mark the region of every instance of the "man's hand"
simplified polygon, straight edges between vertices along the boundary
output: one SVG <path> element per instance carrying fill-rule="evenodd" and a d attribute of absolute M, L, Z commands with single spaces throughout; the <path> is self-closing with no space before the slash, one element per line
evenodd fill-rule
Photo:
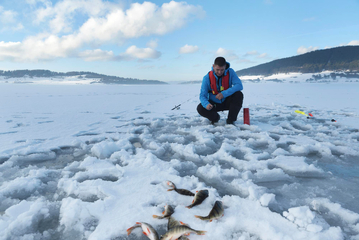
<path fill-rule="evenodd" d="M 222 93 L 220 93 L 216 95 L 216 97 L 219 101 L 220 100 L 224 98 Z"/>
<path fill-rule="evenodd" d="M 206 107 L 207 110 L 211 110 L 213 107 L 213 105 L 212 104 L 208 104 Z"/>

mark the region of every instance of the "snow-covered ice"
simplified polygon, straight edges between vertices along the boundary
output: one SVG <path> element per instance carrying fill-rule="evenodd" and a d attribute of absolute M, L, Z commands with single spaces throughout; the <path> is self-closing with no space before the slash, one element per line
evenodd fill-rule
<path fill-rule="evenodd" d="M 279 239 L 359 239 L 359 206 L 358 202 L 359 162 L 359 87 L 358 83 L 256 83 L 244 81 L 244 107 L 250 108 L 251 126 L 244 125 L 241 114 L 235 126 L 225 124 L 226 113 L 221 113 L 221 121 L 215 127 L 196 113 L 200 84 L 181 84 L 138 86 L 92 84 L 88 85 L 15 84 L 0 82 L 0 239 L 148 239 L 136 228 L 128 237 L 126 230 L 137 222 L 146 222 L 153 226 L 161 236 L 167 230 L 167 219 L 154 219 L 151 215 L 160 215 L 167 203 L 175 208 L 174 218 L 188 224 L 194 229 L 207 231 L 204 236 L 191 234 L 190 239 L 226 239 L 230 240 Z M 180 195 L 166 186 L 168 179 L 178 187 L 195 192 L 206 188 L 210 195 L 201 205 L 188 209 L 193 197 Z M 225 207 L 223 218 L 210 222 L 197 219 L 194 215 L 207 216 L 216 200 L 221 200 Z M 295 112 L 295 109 L 314 114 L 313 120 Z M 170 110 L 180 103 L 180 110 Z"/>

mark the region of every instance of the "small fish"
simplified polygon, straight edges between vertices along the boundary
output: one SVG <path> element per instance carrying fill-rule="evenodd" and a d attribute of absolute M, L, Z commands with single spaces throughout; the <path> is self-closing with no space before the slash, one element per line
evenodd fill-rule
<path fill-rule="evenodd" d="M 169 230 L 174 227 L 177 226 L 184 225 L 188 226 L 188 225 L 180 221 L 178 221 L 174 218 L 171 215 L 168 219 L 168 226 L 167 230 Z M 184 236 L 180 236 L 182 237 L 178 238 L 178 240 L 190 240 L 186 237 Z"/>
<path fill-rule="evenodd" d="M 136 222 L 136 225 L 133 226 L 127 229 L 127 233 L 128 235 L 136 228 L 137 228 L 141 227 L 144 235 L 145 235 L 151 240 L 159 240 L 159 237 L 157 232 L 156 231 L 150 224 L 142 222 Z"/>
<path fill-rule="evenodd" d="M 223 205 L 221 201 L 216 201 L 213 207 L 208 216 L 199 216 L 195 215 L 195 217 L 200 219 L 203 220 L 209 220 L 211 222 L 213 220 L 221 218 L 224 214 L 224 209 Z"/>
<path fill-rule="evenodd" d="M 208 190 L 201 190 L 197 192 L 196 193 L 194 197 L 194 200 L 193 200 L 191 205 L 187 206 L 187 208 L 191 208 L 202 203 L 209 195 L 209 194 Z"/>
<path fill-rule="evenodd" d="M 161 240 L 171 240 L 178 239 L 183 235 L 188 235 L 191 233 L 195 233 L 198 235 L 203 235 L 207 232 L 205 231 L 201 231 L 195 230 L 186 225 L 178 225 L 168 230 L 168 232 L 161 236 Z"/>
<path fill-rule="evenodd" d="M 162 213 L 162 216 L 154 215 L 153 214 L 153 218 L 156 218 L 161 219 L 170 217 L 174 212 L 174 209 L 171 207 L 173 206 L 167 205 L 166 204 L 165 209 Z"/>
<path fill-rule="evenodd" d="M 184 189 L 177 189 L 174 183 L 170 181 L 167 181 L 167 185 L 172 188 L 167 190 L 168 191 L 173 191 L 173 190 L 182 195 L 190 196 L 194 196 L 195 194 L 188 190 Z"/>

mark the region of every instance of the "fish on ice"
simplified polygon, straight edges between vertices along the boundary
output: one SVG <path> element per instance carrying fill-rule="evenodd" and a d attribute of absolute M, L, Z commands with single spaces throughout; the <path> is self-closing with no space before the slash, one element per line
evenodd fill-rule
<path fill-rule="evenodd" d="M 188 190 L 184 189 L 178 189 L 174 183 L 170 181 L 167 181 L 167 185 L 172 188 L 167 190 L 168 191 L 173 191 L 173 190 L 182 195 L 191 196 L 195 196 L 195 194 Z"/>
<path fill-rule="evenodd" d="M 184 225 L 188 226 L 188 225 L 180 221 L 177 221 L 174 217 L 170 216 L 168 219 L 167 231 L 168 230 L 169 230 L 174 227 L 182 225 Z M 186 236 L 182 236 L 177 239 L 179 240 L 189 240 Z"/>
<path fill-rule="evenodd" d="M 201 216 L 195 215 L 196 218 L 198 218 L 202 220 L 209 220 L 211 222 L 213 220 L 221 218 L 224 214 L 224 210 L 223 203 L 220 201 L 216 201 L 212 209 L 208 215 L 209 216 Z"/>
<path fill-rule="evenodd" d="M 129 236 L 134 229 L 139 228 L 141 227 L 144 235 L 145 235 L 151 240 L 159 240 L 159 237 L 157 232 L 150 224 L 143 222 L 136 222 L 136 225 L 133 226 L 127 229 L 127 233 Z"/>
<path fill-rule="evenodd" d="M 154 215 L 153 214 L 153 218 L 156 218 L 161 219 L 170 217 L 174 212 L 174 211 L 173 207 L 167 204 L 165 207 L 165 209 L 162 213 L 162 216 Z"/>
<path fill-rule="evenodd" d="M 208 190 L 201 190 L 197 192 L 196 193 L 193 200 L 191 205 L 185 207 L 190 208 L 191 208 L 202 203 L 209 195 L 209 194 Z"/>
<path fill-rule="evenodd" d="M 160 240 L 173 240 L 178 239 L 182 236 L 184 235 L 188 235 L 191 233 L 195 233 L 198 235 L 203 235 L 207 232 L 205 231 L 203 231 L 195 230 L 186 225 L 178 225 L 168 230 L 168 232 L 161 236 Z"/>

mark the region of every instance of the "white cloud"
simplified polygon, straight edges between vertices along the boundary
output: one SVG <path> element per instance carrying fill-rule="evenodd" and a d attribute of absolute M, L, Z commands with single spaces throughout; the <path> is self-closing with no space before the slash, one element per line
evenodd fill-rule
<path fill-rule="evenodd" d="M 269 55 L 267 53 L 263 53 L 259 55 L 258 58 L 265 58 Z"/>
<path fill-rule="evenodd" d="M 354 40 L 352 41 L 347 44 L 348 45 L 359 45 L 359 40 Z"/>
<path fill-rule="evenodd" d="M 100 49 L 91 50 L 87 50 L 82 52 L 78 54 L 78 57 L 82 58 L 86 61 L 129 61 L 135 59 L 145 60 L 148 59 L 155 59 L 160 57 L 161 53 L 151 48 L 139 48 L 133 45 L 128 48 L 125 52 L 120 54 L 121 55 L 115 56 L 112 51 L 104 51 Z"/>
<path fill-rule="evenodd" d="M 18 57 L 21 53 L 20 49 L 21 45 L 21 42 L 7 42 L 1 41 L 0 44 L 0 61 L 3 60 L 12 60 Z"/>
<path fill-rule="evenodd" d="M 158 47 L 158 40 L 152 40 L 148 42 L 147 45 L 148 47 L 154 49 Z"/>
<path fill-rule="evenodd" d="M 172 1 L 159 6 L 151 2 L 135 3 L 131 4 L 130 9 L 124 10 L 120 5 L 98 0 L 64 0 L 57 3 L 53 7 L 50 2 L 46 2 L 46 7 L 38 11 L 37 19 L 39 23 L 47 21 L 52 31 L 51 33 L 44 33 L 28 37 L 15 46 L 9 43 L 3 42 L 0 46 L 0 59 L 7 59 L 13 61 L 30 61 L 49 60 L 57 58 L 74 57 L 82 56 L 86 59 L 97 59 L 89 55 L 102 56 L 106 59 L 107 54 L 101 53 L 97 50 L 79 53 L 79 49 L 90 46 L 96 46 L 97 49 L 103 44 L 109 44 L 114 43 L 119 45 L 124 43 L 127 39 L 136 38 L 153 35 L 162 35 L 178 29 L 182 27 L 194 17 L 200 17 L 204 15 L 202 7 L 190 5 L 184 2 L 178 2 Z M 132 46 L 120 57 L 145 59 L 148 58 L 157 58 L 162 54 L 154 49 L 158 44 L 153 41 L 148 44 L 149 48 L 139 48 Z M 70 34 L 60 36 L 60 32 L 70 31 L 72 28 L 71 24 L 73 17 L 81 11 L 89 16 L 83 24 Z M 14 53 L 8 54 L 10 47 Z"/>
<path fill-rule="evenodd" d="M 42 3 L 47 4 L 47 5 L 51 3 L 49 0 L 26 0 L 26 4 L 27 3 L 31 5 L 36 5 L 38 3 Z"/>
<path fill-rule="evenodd" d="M 299 47 L 297 50 L 297 54 L 302 54 L 317 50 L 318 48 L 319 50 L 319 47 L 315 47 L 311 46 L 307 48 L 303 46 Z"/>
<path fill-rule="evenodd" d="M 134 59 L 155 59 L 160 57 L 161 55 L 161 53 L 151 48 L 139 48 L 133 45 L 134 46 L 131 46 L 126 50 L 124 54 L 120 54 L 125 58 Z"/>
<path fill-rule="evenodd" d="M 245 54 L 244 56 L 249 56 L 258 55 L 259 53 L 258 52 L 254 50 L 255 51 L 250 51 Z"/>
<path fill-rule="evenodd" d="M 15 31 L 23 29 L 23 25 L 19 22 L 17 20 L 18 13 L 14 11 L 10 10 L 5 10 L 1 5 L 0 8 L 0 31 L 10 30 Z"/>
<path fill-rule="evenodd" d="M 186 45 L 180 48 L 179 53 L 181 54 L 185 54 L 197 52 L 199 49 L 199 47 L 198 46 L 194 46 L 186 44 Z"/>
<path fill-rule="evenodd" d="M 216 52 L 217 57 L 218 56 L 221 56 L 225 58 L 226 58 L 227 61 L 230 61 L 235 60 L 240 58 L 233 52 L 235 51 L 225 49 L 220 47 Z"/>
<path fill-rule="evenodd" d="M 53 6 L 51 2 L 45 1 L 40 1 L 44 3 L 45 7 L 41 8 L 36 11 L 36 18 L 35 22 L 40 23 L 44 22 L 48 24 L 50 28 L 51 32 L 55 33 L 66 32 L 72 32 L 72 25 L 75 23 L 74 18 L 79 14 L 83 14 L 89 17 L 98 17 L 103 15 L 107 13 L 111 10 L 114 5 L 110 3 L 104 2 L 101 0 L 63 0 L 58 2 Z"/>
<path fill-rule="evenodd" d="M 36 21 L 39 23 L 45 22 L 49 22 L 50 29 L 54 33 L 67 32 L 71 30 L 73 26 L 70 26 L 75 22 L 74 17 L 79 13 L 87 15 L 90 19 L 82 26 L 86 29 L 100 28 L 97 33 L 106 30 L 120 32 L 123 37 L 130 38 L 150 35 L 155 34 L 162 35 L 184 26 L 191 16 L 199 17 L 204 16 L 204 12 L 201 7 L 190 5 L 184 2 L 178 2 L 172 1 L 164 4 L 160 7 L 155 4 L 150 2 L 136 3 L 131 4 L 130 8 L 125 11 L 121 5 L 101 0 L 62 0 L 54 6 L 49 5 L 37 11 L 37 17 Z"/>
<path fill-rule="evenodd" d="M 83 52 L 79 53 L 79 55 L 78 56 L 82 58 L 86 61 L 107 61 L 112 60 L 114 59 L 114 55 L 112 51 L 104 51 L 100 49 L 96 49 L 94 50 L 87 50 Z"/>

